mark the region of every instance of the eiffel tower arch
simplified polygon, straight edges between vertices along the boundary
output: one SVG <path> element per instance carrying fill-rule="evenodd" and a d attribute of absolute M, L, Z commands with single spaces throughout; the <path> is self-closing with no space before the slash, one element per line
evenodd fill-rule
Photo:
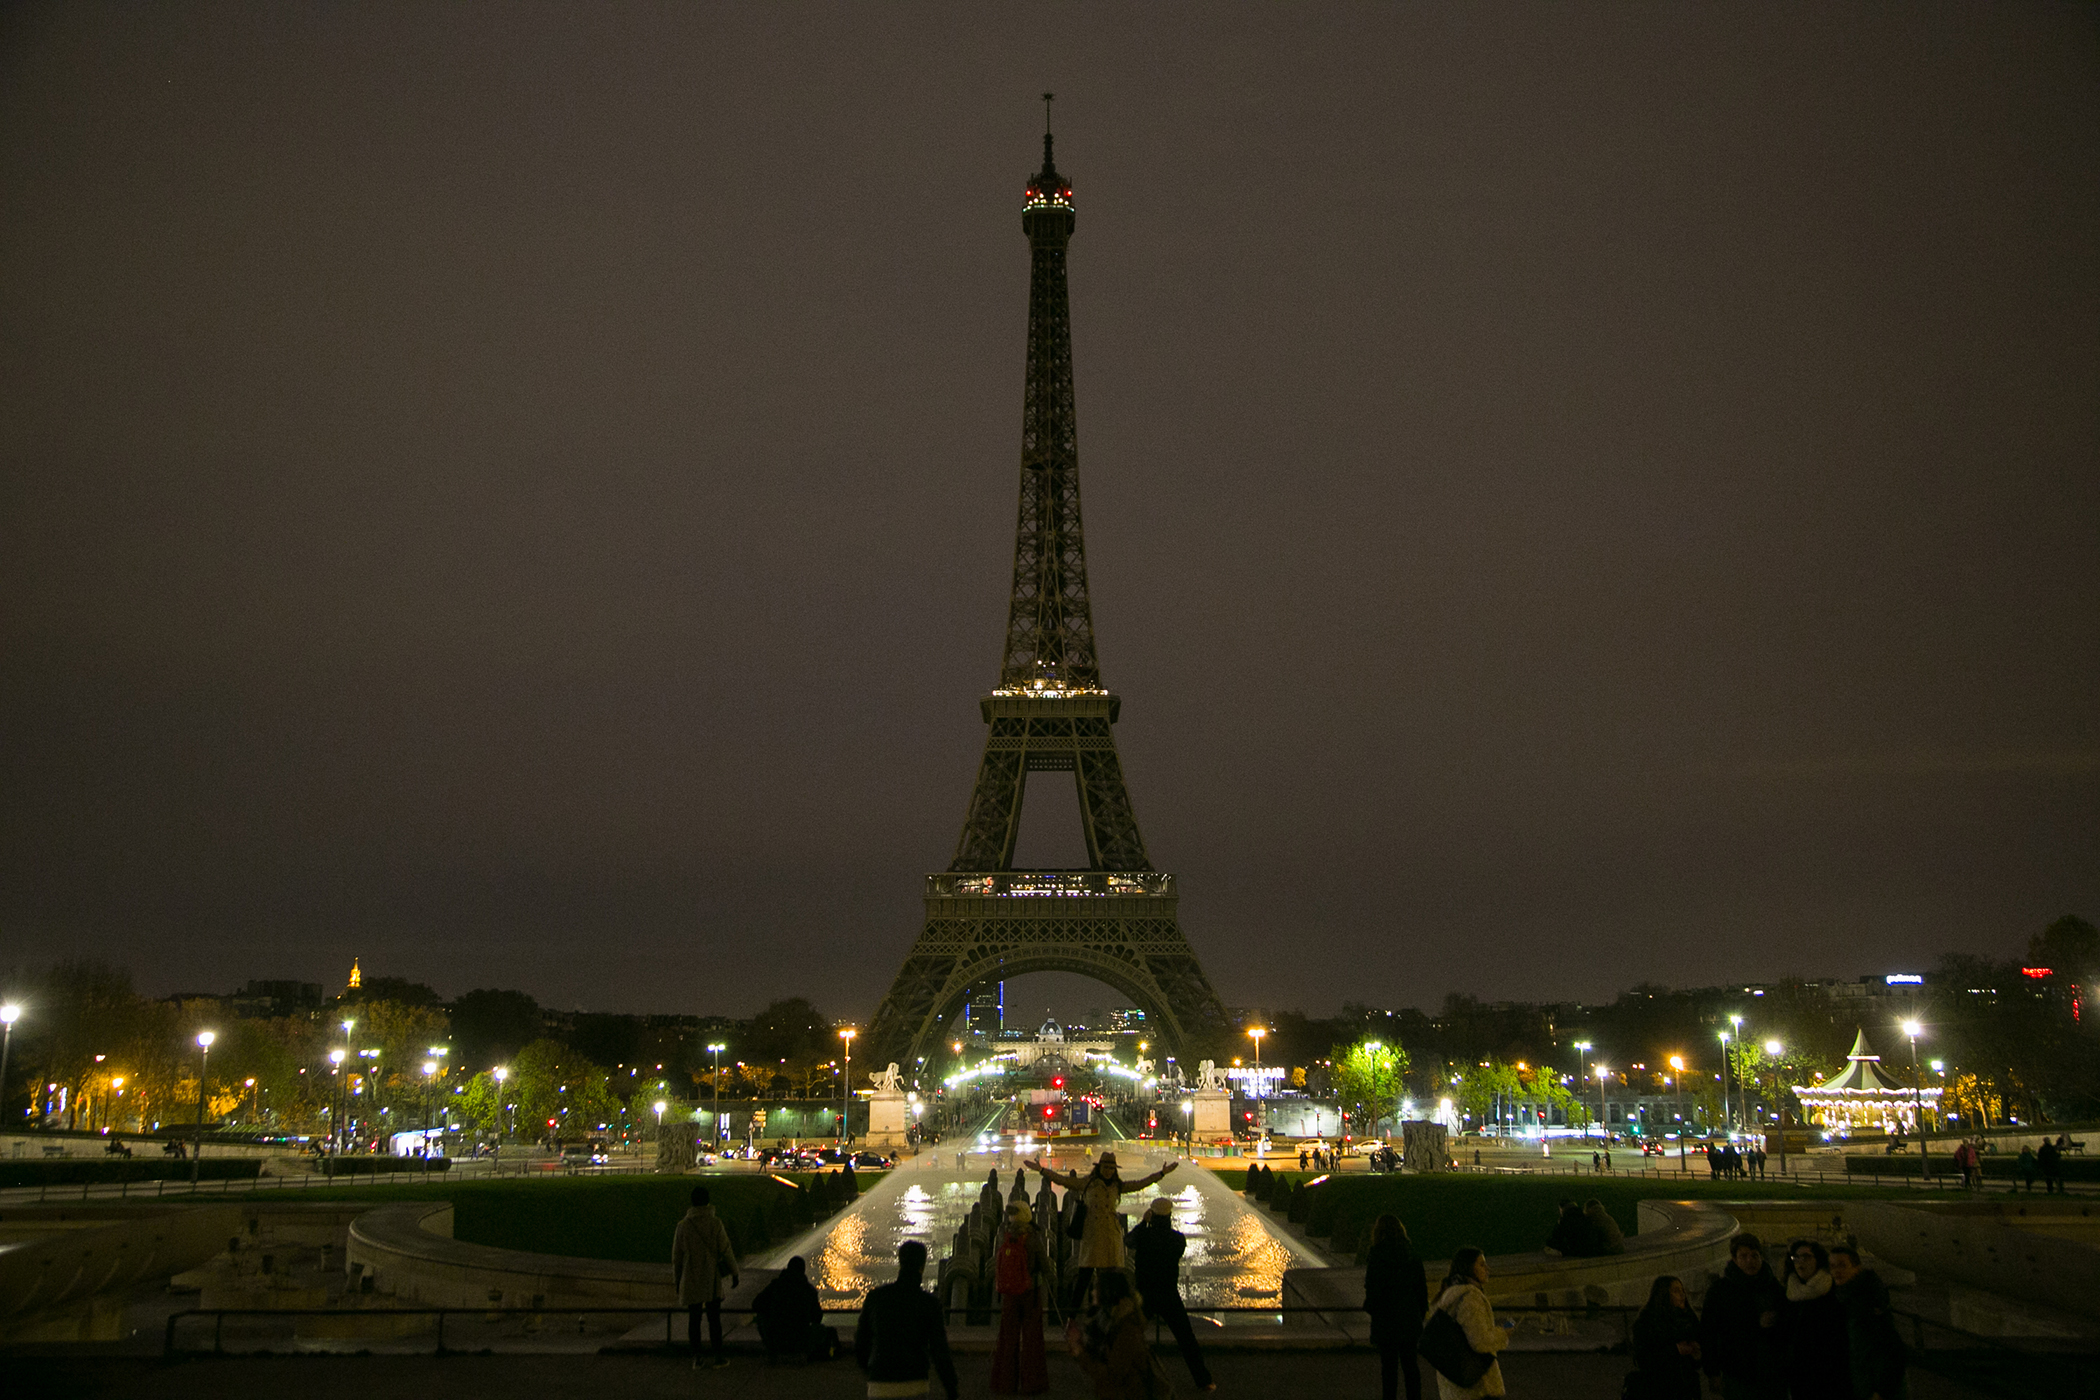
<path fill-rule="evenodd" d="M 1009 617 L 999 683 L 980 703 L 988 738 L 954 858 L 946 871 L 927 876 L 923 929 L 867 1031 L 871 1059 L 910 1064 L 944 1040 L 972 990 L 992 981 L 1049 971 L 1079 973 L 1112 986 L 1145 1012 L 1157 1039 L 1176 1052 L 1220 1042 L 1230 1033 L 1224 1009 L 1179 927 L 1175 877 L 1155 869 L 1147 856 L 1113 739 L 1121 701 L 1101 683 L 1087 588 L 1077 462 L 1066 251 L 1076 221 L 1070 184 L 1057 172 L 1046 133 L 1043 165 L 1026 186 L 1023 221 L 1032 252 L 1019 511 Z M 1071 773 L 1076 783 L 1089 867 L 1075 870 L 1015 870 L 1013 859 L 1028 775 L 1039 772 Z"/>

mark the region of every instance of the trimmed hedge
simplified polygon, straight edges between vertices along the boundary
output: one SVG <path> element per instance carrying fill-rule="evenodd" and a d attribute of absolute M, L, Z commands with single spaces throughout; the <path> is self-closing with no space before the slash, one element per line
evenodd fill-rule
<path fill-rule="evenodd" d="M 100 1160 L 85 1158 L 31 1159 L 0 1159 L 0 1187 L 36 1187 L 165 1180 L 189 1182 L 192 1166 L 198 1167 L 201 1180 L 252 1180 L 259 1176 L 263 1159 L 205 1158 L 199 1161 L 169 1158 Z"/>
<path fill-rule="evenodd" d="M 1853 1177 L 1917 1178 L 1921 1172 L 1921 1161 L 1914 1151 L 1898 1155 L 1849 1155 L 1845 1158 L 1847 1175 Z M 2100 1182 L 2100 1159 L 2066 1154 L 2060 1158 L 2062 1180 L 2069 1182 Z M 1982 1173 L 1986 1179 L 2016 1182 L 2020 1179 L 2018 1155 L 2001 1152 L 1982 1156 Z M 1929 1154 L 1934 1177 L 1953 1176 L 1952 1145 L 1933 1144 Z M 2036 1182 L 2042 1181 L 2037 1167 Z"/>
<path fill-rule="evenodd" d="M 372 1155 L 346 1154 L 317 1158 L 317 1170 L 322 1176 L 335 1177 L 404 1173 L 419 1174 L 438 1174 L 449 1170 L 451 1163 L 448 1157 L 429 1158 L 407 1157 L 379 1154 Z"/>
<path fill-rule="evenodd" d="M 1491 1255 L 1532 1252 L 1540 1249 L 1552 1229 L 1562 1200 L 1598 1198 L 1629 1236 L 1637 1231 L 1639 1202 L 1644 1199 L 1784 1200 L 1829 1199 L 1833 1201 L 1921 1197 L 1915 1187 L 1830 1186 L 1809 1191 L 1783 1183 L 1668 1181 L 1587 1176 L 1365 1175 L 1297 1186 L 1290 1194 L 1288 1216 L 1308 1237 L 1325 1238 L 1334 1252 L 1345 1257 L 1367 1247 L 1370 1226 L 1379 1213 L 1392 1212 L 1407 1226 L 1417 1255 L 1432 1260 L 1447 1258 L 1460 1247 L 1478 1246 Z"/>

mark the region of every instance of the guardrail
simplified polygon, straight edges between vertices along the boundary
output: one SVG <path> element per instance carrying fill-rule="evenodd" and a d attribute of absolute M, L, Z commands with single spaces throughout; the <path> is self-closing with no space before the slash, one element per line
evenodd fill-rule
<path fill-rule="evenodd" d="M 163 1357 L 225 1353 L 224 1324 L 228 1318 L 309 1319 L 324 1317 L 354 1318 L 379 1323 L 408 1318 L 432 1318 L 435 1354 L 447 1354 L 446 1319 L 472 1319 L 486 1322 L 512 1318 L 537 1319 L 607 1317 L 663 1318 L 665 1346 L 675 1345 L 675 1324 L 688 1308 L 675 1304 L 660 1306 L 590 1307 L 482 1307 L 448 1306 L 369 1308 L 343 1307 L 310 1309 L 202 1308 L 179 1311 L 167 1317 L 163 1339 Z M 1191 1306 L 1186 1311 L 1222 1327 L 1216 1320 L 1221 1315 L 1281 1316 L 1288 1314 L 1310 1314 L 1324 1318 L 1336 1314 L 1362 1314 L 1362 1307 L 1280 1303 L 1268 1306 L 1251 1305 Z M 1621 1343 L 1630 1349 L 1632 1321 L 1639 1309 L 1620 1306 L 1551 1307 L 1513 1305 L 1496 1307 L 1498 1315 L 1564 1315 L 1591 1321 L 1608 1318 L 1620 1323 Z M 210 1318 L 213 1336 L 210 1348 L 178 1346 L 178 1331 L 186 1322 Z M 858 1317 L 859 1307 L 823 1308 L 825 1317 Z M 724 1307 L 720 1311 L 726 1316 L 750 1316 L 752 1307 Z M 959 1315 L 967 1316 L 972 1310 L 966 1305 L 944 1309 L 951 1323 Z M 1154 1320 L 1156 1341 L 1162 1324 Z"/>

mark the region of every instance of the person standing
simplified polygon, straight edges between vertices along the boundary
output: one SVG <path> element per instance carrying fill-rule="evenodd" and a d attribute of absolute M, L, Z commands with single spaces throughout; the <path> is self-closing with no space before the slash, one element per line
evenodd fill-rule
<path fill-rule="evenodd" d="M 702 1320 L 704 1316 L 713 1351 L 713 1365 L 718 1368 L 728 1366 L 720 1311 L 725 1294 L 720 1281 L 727 1275 L 733 1287 L 740 1281 L 738 1263 L 728 1232 L 711 1208 L 709 1189 L 697 1186 L 690 1192 L 690 1208 L 674 1230 L 673 1248 L 674 1285 L 679 1303 L 687 1307 L 690 1350 L 694 1369 L 700 1366 Z"/>
<path fill-rule="evenodd" d="M 1875 1271 L 1862 1268 L 1856 1249 L 1842 1244 L 1829 1252 L 1831 1274 L 1836 1283 L 1836 1294 L 1845 1311 L 1848 1372 L 1853 1400 L 1907 1400 L 1906 1352 L 1891 1315 L 1888 1289 Z"/>
<path fill-rule="evenodd" d="M 1700 1400 L 1700 1322 L 1690 1305 L 1686 1288 L 1679 1278 L 1665 1275 L 1654 1279 L 1648 1300 L 1634 1323 L 1634 1348 L 1637 1368 L 1643 1380 L 1645 1400 Z"/>
<path fill-rule="evenodd" d="M 2016 1169 L 2025 1193 L 2030 1194 L 2039 1169 L 2037 1155 L 2032 1145 L 2024 1145 L 2017 1159 Z"/>
<path fill-rule="evenodd" d="M 1816 1241 L 1798 1238 L 1789 1246 L 1782 1327 L 1788 1385 L 1794 1400 L 1850 1400 L 1847 1354 L 1847 1324 L 1843 1304 L 1836 1296 L 1827 1251 Z"/>
<path fill-rule="evenodd" d="M 1497 1353 L 1506 1346 L 1507 1337 L 1497 1324 L 1484 1287 L 1489 1278 L 1489 1266 L 1482 1250 L 1468 1246 L 1456 1252 L 1433 1310 L 1450 1314 L 1462 1332 L 1469 1348 L 1490 1361 L 1484 1373 L 1470 1386 L 1462 1385 L 1439 1371 L 1438 1386 L 1440 1400 L 1474 1400 L 1478 1397 L 1503 1396 L 1506 1391 Z"/>
<path fill-rule="evenodd" d="M 1423 1262 L 1414 1254 L 1406 1227 L 1395 1215 L 1381 1213 L 1373 1223 L 1365 1273 L 1365 1310 L 1369 1317 L 1372 1344 L 1380 1351 L 1382 1400 L 1397 1400 L 1399 1382 L 1404 1380 L 1407 1400 L 1421 1400 L 1421 1382 L 1417 1348 L 1428 1307 L 1427 1286 Z"/>
<path fill-rule="evenodd" d="M 1050 1263 L 1043 1233 L 1034 1225 L 1032 1208 L 1018 1199 L 1009 1205 L 994 1253 L 994 1285 L 1001 1302 L 1001 1317 L 993 1357 L 991 1392 L 996 1395 L 1037 1395 L 1049 1389 L 1043 1338 L 1043 1299 L 1050 1275 Z"/>
<path fill-rule="evenodd" d="M 1165 1325 L 1174 1336 L 1197 1388 L 1202 1391 L 1216 1390 L 1180 1293 L 1178 1272 L 1186 1247 L 1186 1237 L 1172 1226 L 1172 1198 L 1157 1196 L 1126 1240 L 1141 1308 L 1148 1317 Z"/>
<path fill-rule="evenodd" d="M 2062 1139 L 2054 1140 L 2045 1138 L 2035 1157 L 2045 1186 L 2045 1194 L 2052 1194 L 2063 1188 L 2062 1175 Z"/>
<path fill-rule="evenodd" d="M 1707 1291 L 1701 1329 L 1702 1366 L 1725 1400 L 1781 1400 L 1785 1393 L 1779 1328 L 1785 1293 L 1764 1260 L 1761 1242 L 1755 1234 L 1736 1234 L 1731 1243 L 1731 1260 Z"/>
<path fill-rule="evenodd" d="M 938 1300 L 921 1287 L 927 1256 L 925 1244 L 908 1240 L 898 1247 L 898 1279 L 871 1290 L 863 1302 L 855 1337 L 855 1357 L 868 1378 L 867 1396 L 875 1400 L 928 1395 L 930 1372 L 939 1374 L 948 1400 L 957 1400 L 959 1384 L 946 1336 L 944 1319 Z"/>
<path fill-rule="evenodd" d="M 1179 1165 L 1173 1161 L 1137 1181 L 1123 1182 L 1115 1153 L 1104 1151 L 1091 1173 L 1083 1177 L 1046 1167 L 1040 1159 L 1026 1163 L 1046 1179 L 1077 1195 L 1077 1210 L 1085 1212 L 1072 1260 L 1072 1278 L 1068 1288 L 1075 1309 L 1095 1271 L 1125 1268 L 1124 1234 L 1117 1213 L 1122 1195 L 1156 1184 Z"/>

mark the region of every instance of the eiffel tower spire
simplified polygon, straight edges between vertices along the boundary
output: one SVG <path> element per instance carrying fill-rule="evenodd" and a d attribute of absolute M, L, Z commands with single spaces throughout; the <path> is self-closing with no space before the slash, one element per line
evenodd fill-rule
<path fill-rule="evenodd" d="M 979 702 L 988 737 L 956 853 L 947 871 L 927 876 L 925 927 L 869 1026 L 868 1051 L 911 1066 L 960 1029 L 958 1017 L 974 987 L 1039 971 L 1077 972 L 1109 984 L 1143 1009 L 1160 1040 L 1183 1049 L 1222 1044 L 1229 1035 L 1223 1007 L 1178 926 L 1175 877 L 1153 869 L 1139 832 L 1112 734 L 1120 703 L 1100 678 L 1087 589 L 1078 479 L 1066 251 L 1076 222 L 1071 185 L 1054 167 L 1052 136 L 1045 132 L 1043 166 L 1026 184 L 1022 222 L 1032 250 L 1019 510 L 1006 642 L 997 686 Z M 1015 870 L 1013 858 L 1026 784 L 1031 773 L 1073 774 L 1090 863 L 1082 870 Z"/>
<path fill-rule="evenodd" d="M 1045 131 L 1043 166 L 1027 183 L 1022 222 L 1032 251 L 1021 457 L 1021 479 L 1012 592 L 999 687 L 1002 692 L 1076 692 L 1101 690 L 1087 587 L 1078 473 L 1066 252 L 1076 222 L 1071 185 L 1055 168 L 1052 133 Z"/>

